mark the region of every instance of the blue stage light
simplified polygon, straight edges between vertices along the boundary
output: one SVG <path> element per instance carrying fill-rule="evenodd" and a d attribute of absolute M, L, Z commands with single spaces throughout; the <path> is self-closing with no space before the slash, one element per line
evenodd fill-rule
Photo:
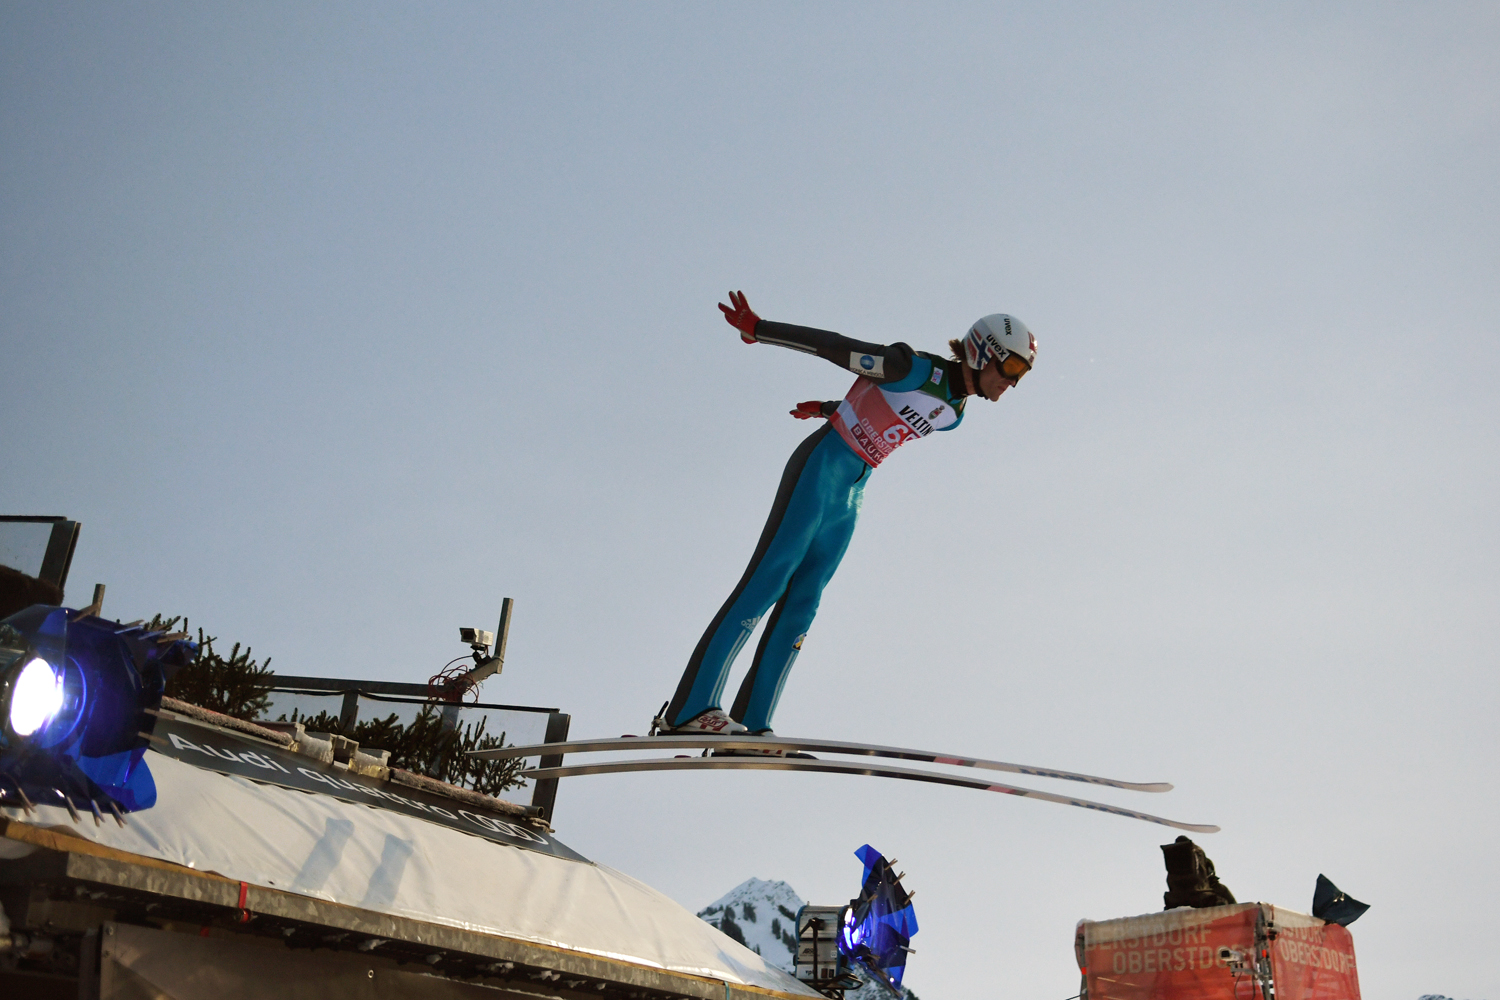
<path fill-rule="evenodd" d="M 55 715 L 63 705 L 63 686 L 61 673 L 41 657 L 32 657 L 17 671 L 10 696 L 8 719 L 11 731 L 19 737 L 31 736 Z"/>
<path fill-rule="evenodd" d="M 902 980 L 911 937 L 917 933 L 918 927 L 910 896 L 886 859 L 868 844 L 854 852 L 865 866 L 861 892 L 846 911 L 838 940 L 839 951 L 851 961 L 859 962 L 898 986 Z"/>
<path fill-rule="evenodd" d="M 0 687 L 4 700 L 0 731 L 0 800 L 30 808 L 33 802 L 63 805 L 76 815 L 75 804 L 87 806 L 97 816 L 101 810 L 118 814 L 152 806 L 157 790 L 143 757 L 168 676 L 195 658 L 198 647 L 179 636 L 153 633 L 63 608 L 35 605 L 0 622 Z"/>

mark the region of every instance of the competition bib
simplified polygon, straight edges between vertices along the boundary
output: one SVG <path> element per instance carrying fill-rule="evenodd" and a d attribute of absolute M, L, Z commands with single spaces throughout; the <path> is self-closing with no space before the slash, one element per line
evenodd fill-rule
<path fill-rule="evenodd" d="M 890 453 L 910 439 L 922 437 L 955 424 L 960 418 L 953 405 L 921 389 L 901 392 L 892 392 L 865 378 L 858 378 L 830 420 L 836 431 L 851 449 L 873 467 L 878 466 Z"/>

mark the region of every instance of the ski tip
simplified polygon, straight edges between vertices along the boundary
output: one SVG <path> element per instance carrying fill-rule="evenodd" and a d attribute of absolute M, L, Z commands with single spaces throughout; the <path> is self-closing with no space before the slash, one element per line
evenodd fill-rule
<path fill-rule="evenodd" d="M 1217 825 L 1203 824 L 1178 824 L 1183 828 L 1200 833 L 1214 833 L 1221 832 L 1221 828 Z"/>
<path fill-rule="evenodd" d="M 1173 784 L 1166 782 L 1155 782 L 1151 783 L 1143 783 L 1135 786 L 1137 790 L 1155 793 L 1164 793 L 1170 791 L 1174 788 Z"/>

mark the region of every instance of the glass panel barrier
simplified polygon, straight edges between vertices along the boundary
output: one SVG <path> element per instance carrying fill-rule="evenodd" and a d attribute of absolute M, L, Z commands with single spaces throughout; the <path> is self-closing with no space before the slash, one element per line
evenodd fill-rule
<path fill-rule="evenodd" d="M 336 719 L 340 717 L 344 698 L 343 694 L 338 692 L 319 692 L 280 690 L 273 690 L 269 695 L 270 707 L 261 717 L 268 721 L 306 721 L 325 712 Z"/>
<path fill-rule="evenodd" d="M 504 745 L 522 745 L 542 743 L 546 740 L 549 722 L 554 716 L 553 710 L 482 703 L 431 703 L 424 697 L 402 694 L 372 694 L 351 685 L 349 690 L 330 689 L 310 690 L 302 686 L 274 690 L 269 694 L 270 707 L 261 717 L 268 721 L 300 721 L 306 723 L 324 713 L 335 719 L 342 718 L 349 698 L 353 699 L 357 709 L 356 722 L 369 722 L 391 718 L 402 727 L 409 727 L 425 709 L 438 714 L 448 728 L 456 728 L 472 737 L 502 739 Z M 503 790 L 496 797 L 523 805 L 534 805 L 534 782 L 527 780 L 519 787 Z M 539 757 L 524 758 L 525 767 L 538 766 Z M 316 683 L 313 679 L 299 678 L 294 682 L 300 685 Z M 392 749 L 371 744 L 367 749 Z M 399 689 L 410 687 L 420 690 L 416 685 L 400 685 Z M 309 729 L 317 731 L 322 727 L 310 724 Z"/>
<path fill-rule="evenodd" d="M 0 521 L 0 564 L 33 577 L 40 576 L 52 530 L 51 522 Z"/>

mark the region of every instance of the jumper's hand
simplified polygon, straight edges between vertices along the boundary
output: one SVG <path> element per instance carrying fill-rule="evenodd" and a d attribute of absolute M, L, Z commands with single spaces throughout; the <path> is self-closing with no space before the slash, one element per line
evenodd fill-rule
<path fill-rule="evenodd" d="M 808 419 L 825 416 L 822 412 L 823 402 L 814 400 L 802 402 L 789 412 L 795 419 Z"/>
<path fill-rule="evenodd" d="M 755 328 L 760 319 L 756 313 L 751 310 L 743 293 L 731 291 L 729 295 L 731 307 L 721 303 L 717 306 L 724 314 L 727 322 L 739 330 L 742 340 L 746 343 L 756 343 Z"/>

